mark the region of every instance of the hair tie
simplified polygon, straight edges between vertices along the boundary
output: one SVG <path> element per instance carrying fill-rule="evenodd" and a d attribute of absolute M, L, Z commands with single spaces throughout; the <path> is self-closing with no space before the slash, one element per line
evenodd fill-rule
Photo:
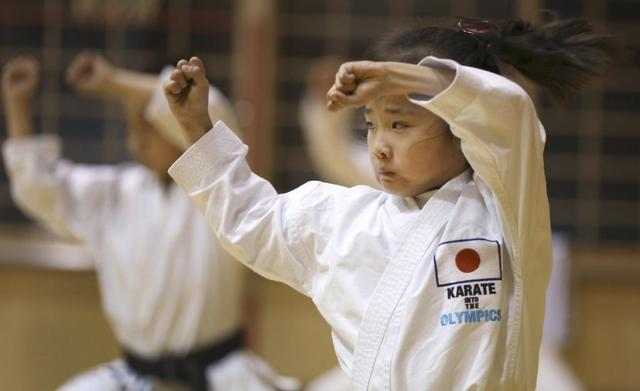
<path fill-rule="evenodd" d="M 458 19 L 457 25 L 458 31 L 468 34 L 481 41 L 484 43 L 486 47 L 489 47 L 491 43 L 490 37 L 492 32 L 494 31 L 494 26 L 487 19 L 471 18 L 462 17 Z"/>
<path fill-rule="evenodd" d="M 479 44 L 478 61 L 482 68 L 500 74 L 499 68 L 496 62 L 495 55 L 496 50 L 501 46 L 498 40 L 497 27 L 487 19 L 459 17 L 457 24 L 458 31 L 467 34 Z"/>

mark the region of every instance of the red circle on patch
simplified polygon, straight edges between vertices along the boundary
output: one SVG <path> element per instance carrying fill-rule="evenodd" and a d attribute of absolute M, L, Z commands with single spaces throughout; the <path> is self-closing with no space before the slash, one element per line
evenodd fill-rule
<path fill-rule="evenodd" d="M 458 252 L 455 259 L 456 265 L 461 272 L 469 273 L 475 271 L 480 265 L 480 256 L 474 249 L 467 248 Z"/>

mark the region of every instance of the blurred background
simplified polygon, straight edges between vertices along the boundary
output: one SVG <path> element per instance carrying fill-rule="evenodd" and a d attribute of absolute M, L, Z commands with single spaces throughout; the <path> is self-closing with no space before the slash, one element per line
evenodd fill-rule
<path fill-rule="evenodd" d="M 64 70 L 72 57 L 86 47 L 100 51 L 116 66 L 153 73 L 185 56 L 198 55 L 206 62 L 209 80 L 233 100 L 250 148 L 250 162 L 256 171 L 271 180 L 279 191 L 287 191 L 317 177 L 306 153 L 297 107 L 304 92 L 307 73 L 312 65 L 327 55 L 348 59 L 361 59 L 369 42 L 385 32 L 411 24 L 449 17 L 454 25 L 457 16 L 477 16 L 492 19 L 519 17 L 536 20 L 544 8 L 564 17 L 585 16 L 600 30 L 619 35 L 630 51 L 629 59 L 608 69 L 604 77 L 567 106 L 555 106 L 544 95 L 535 94 L 541 119 L 547 130 L 546 165 L 553 229 L 563 237 L 562 274 L 549 301 L 561 304 L 553 318 L 562 332 L 556 342 L 562 358 L 584 388 L 592 390 L 637 390 L 640 350 L 640 70 L 640 3 L 636 0 L 111 0 L 1 0 L 0 5 L 0 64 L 21 53 L 32 55 L 41 61 L 41 87 L 34 103 L 36 131 L 63 135 L 65 155 L 76 161 L 90 163 L 114 163 L 129 159 L 124 144 L 125 127 L 118 105 L 76 95 L 64 84 Z M 71 243 L 62 243 L 34 225 L 12 204 L 6 174 L 0 167 L 0 390 L 50 390 L 73 374 L 119 355 L 119 349 L 101 313 L 95 278 L 83 249 Z M 250 276 L 255 349 L 281 372 L 307 380 L 336 365 L 328 329 L 308 299 L 283 286 Z M 6 138 L 5 118 L 0 118 L 0 138 Z M 60 266 L 55 271 L 43 264 Z"/>

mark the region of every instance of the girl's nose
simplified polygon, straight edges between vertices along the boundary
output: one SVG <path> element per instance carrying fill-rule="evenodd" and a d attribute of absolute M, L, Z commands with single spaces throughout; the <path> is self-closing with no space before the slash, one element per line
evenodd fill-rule
<path fill-rule="evenodd" d="M 384 139 L 383 137 L 377 137 L 374 142 L 373 151 L 375 156 L 379 159 L 385 160 L 392 157 L 392 151 L 388 143 Z"/>

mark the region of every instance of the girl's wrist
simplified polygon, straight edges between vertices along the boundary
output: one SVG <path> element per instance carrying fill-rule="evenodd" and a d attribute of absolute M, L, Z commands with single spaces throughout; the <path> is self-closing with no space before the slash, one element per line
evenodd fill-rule
<path fill-rule="evenodd" d="M 206 118 L 201 120 L 188 123 L 181 124 L 182 128 L 185 133 L 187 137 L 192 143 L 196 141 L 210 130 L 213 126 L 210 119 Z"/>

